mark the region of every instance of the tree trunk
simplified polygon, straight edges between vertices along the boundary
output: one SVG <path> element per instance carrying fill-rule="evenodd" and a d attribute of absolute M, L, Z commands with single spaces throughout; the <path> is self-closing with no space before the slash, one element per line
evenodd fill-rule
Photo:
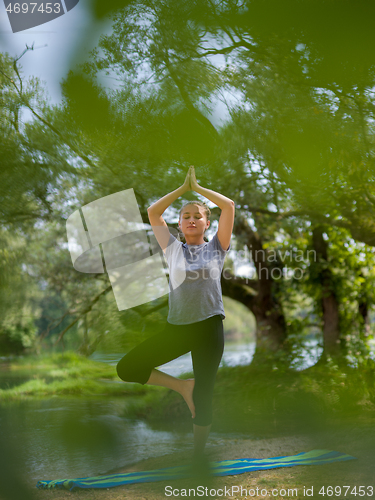
<path fill-rule="evenodd" d="M 81 345 L 78 350 L 79 353 L 87 357 L 91 354 L 90 350 L 90 346 L 88 334 L 88 324 L 87 315 L 86 313 L 83 319 L 83 341 Z"/>
<path fill-rule="evenodd" d="M 340 343 L 339 317 L 338 304 L 335 294 L 327 290 L 328 291 L 327 296 L 322 296 L 323 324 L 323 329 L 324 349 L 327 354 L 334 354 L 339 351 Z"/>
<path fill-rule="evenodd" d="M 274 353 L 282 348 L 286 337 L 286 324 L 281 305 L 277 298 L 276 290 L 277 284 L 273 277 L 273 270 L 277 268 L 281 271 L 276 276 L 282 275 L 281 263 L 276 264 L 267 262 L 267 255 L 259 235 L 252 230 L 245 219 L 237 217 L 234 229 L 235 234 L 245 238 L 245 243 L 250 252 L 257 271 L 258 280 L 249 280 L 226 275 L 222 281 L 222 293 L 242 303 L 254 314 L 257 323 L 256 340 L 257 344 L 254 359 L 263 358 L 265 354 Z"/>
<path fill-rule="evenodd" d="M 370 334 L 370 321 L 369 308 L 371 304 L 368 295 L 366 288 L 366 282 L 364 281 L 361 285 L 361 289 L 358 300 L 358 311 L 363 324 L 363 328 L 361 336 L 364 341 Z M 364 278 L 363 273 L 360 273 L 361 278 Z"/>
<path fill-rule="evenodd" d="M 316 253 L 316 262 L 313 262 L 312 265 L 318 281 L 321 287 L 320 303 L 323 319 L 323 355 L 334 355 L 339 353 L 340 347 L 339 309 L 339 306 L 333 285 L 332 272 L 329 265 L 328 254 L 328 245 L 323 236 L 323 229 L 321 225 L 313 229 L 312 239 L 313 247 Z"/>

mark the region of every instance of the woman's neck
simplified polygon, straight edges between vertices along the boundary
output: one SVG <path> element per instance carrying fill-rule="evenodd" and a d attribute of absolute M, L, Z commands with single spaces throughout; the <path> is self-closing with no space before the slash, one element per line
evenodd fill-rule
<path fill-rule="evenodd" d="M 201 237 L 194 237 L 196 238 L 189 237 L 185 237 L 186 244 L 189 245 L 200 245 L 204 243 L 205 243 L 203 235 L 199 236 Z"/>

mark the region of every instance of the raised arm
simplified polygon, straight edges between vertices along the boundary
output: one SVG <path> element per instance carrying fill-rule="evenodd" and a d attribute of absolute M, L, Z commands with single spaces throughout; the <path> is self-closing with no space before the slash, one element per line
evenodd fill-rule
<path fill-rule="evenodd" d="M 168 227 L 162 215 L 164 212 L 173 202 L 187 191 L 191 190 L 190 183 L 190 174 L 192 167 L 190 167 L 184 182 L 180 187 L 166 195 L 154 203 L 147 209 L 149 220 L 156 238 L 164 252 L 167 247 L 170 235 Z"/>
<path fill-rule="evenodd" d="M 194 167 L 190 167 L 189 171 L 190 173 L 190 181 L 191 189 L 197 193 L 201 194 L 214 203 L 221 209 L 221 214 L 219 220 L 217 235 L 220 243 L 223 249 L 227 250 L 230 244 L 234 221 L 235 209 L 235 205 L 234 201 L 215 191 L 201 187 L 196 180 L 195 171 Z"/>

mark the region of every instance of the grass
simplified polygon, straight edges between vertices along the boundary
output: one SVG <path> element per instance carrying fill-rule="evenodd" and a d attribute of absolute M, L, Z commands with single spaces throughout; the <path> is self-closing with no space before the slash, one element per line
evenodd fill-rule
<path fill-rule="evenodd" d="M 91 360 L 73 352 L 67 352 L 63 354 L 57 354 L 25 357 L 10 363 L 5 374 L 7 378 L 18 377 L 31 377 L 31 379 L 14 387 L 7 389 L 0 389 L 0 397 L 2 401 L 22 399 L 28 397 L 43 397 L 61 395 L 94 396 L 111 396 L 142 395 L 155 389 L 137 384 L 113 383 L 107 383 L 113 381 L 119 381 L 115 368 L 104 363 Z"/>

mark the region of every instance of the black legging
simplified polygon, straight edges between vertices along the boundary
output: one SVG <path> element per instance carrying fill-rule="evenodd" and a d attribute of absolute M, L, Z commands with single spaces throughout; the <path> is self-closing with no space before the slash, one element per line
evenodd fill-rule
<path fill-rule="evenodd" d="M 222 319 L 220 315 L 215 315 L 202 321 L 185 325 L 174 325 L 167 322 L 165 329 L 161 332 L 146 340 L 127 353 L 116 366 L 118 375 L 123 381 L 145 384 L 149 379 L 152 369 L 168 362 L 190 351 L 192 358 L 195 381 L 193 395 L 196 415 L 193 421 L 195 425 L 206 426 L 212 424 L 212 401 L 214 385 L 217 371 L 224 350 L 224 336 Z"/>

